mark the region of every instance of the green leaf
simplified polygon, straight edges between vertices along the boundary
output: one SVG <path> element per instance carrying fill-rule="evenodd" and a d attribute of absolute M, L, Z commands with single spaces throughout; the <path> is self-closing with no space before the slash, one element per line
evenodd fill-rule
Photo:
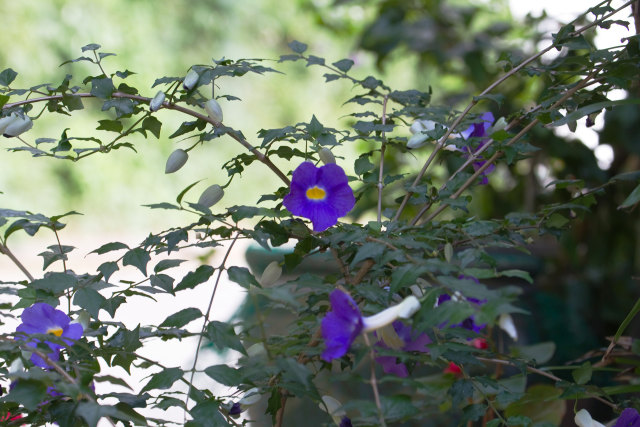
<path fill-rule="evenodd" d="M 354 164 L 354 170 L 357 175 L 361 175 L 371 170 L 375 167 L 375 165 L 369 161 L 369 157 L 367 155 L 363 155 L 356 160 Z"/>
<path fill-rule="evenodd" d="M 202 317 L 202 312 L 196 308 L 191 307 L 182 310 L 167 317 L 158 327 L 171 327 L 180 328 L 184 326 L 194 320 Z"/>
<path fill-rule="evenodd" d="M 498 276 L 509 277 L 516 277 L 524 280 L 531 284 L 533 283 L 533 280 L 531 276 L 528 272 L 522 270 L 512 269 L 510 270 L 505 270 L 500 272 Z"/>
<path fill-rule="evenodd" d="M 261 287 L 257 281 L 247 268 L 243 267 L 232 266 L 227 271 L 229 279 L 234 282 L 247 289 L 252 285 L 259 287 Z"/>
<path fill-rule="evenodd" d="M 124 255 L 123 260 L 123 266 L 131 265 L 137 267 L 146 277 L 147 273 L 146 267 L 151 258 L 148 252 L 143 249 L 139 248 L 134 249 L 130 250 Z"/>
<path fill-rule="evenodd" d="M 8 401 L 17 402 L 23 405 L 27 410 L 34 411 L 39 407 L 47 395 L 46 393 L 47 387 L 43 382 L 26 379 L 22 379 L 16 381 L 14 386 L 3 400 Z"/>
<path fill-rule="evenodd" d="M 84 107 L 81 97 L 76 95 L 65 93 L 62 97 L 62 102 L 67 108 L 70 111 L 82 110 Z"/>
<path fill-rule="evenodd" d="M 95 290 L 91 288 L 81 288 L 76 291 L 73 299 L 73 303 L 77 305 L 86 310 L 94 319 L 98 319 L 98 314 L 100 309 L 106 298 L 99 293 Z"/>
<path fill-rule="evenodd" d="M 288 44 L 289 48 L 293 50 L 295 52 L 301 54 L 306 51 L 307 47 L 307 45 L 303 43 L 294 40 Z"/>
<path fill-rule="evenodd" d="M 375 260 L 381 256 L 385 251 L 386 247 L 381 244 L 373 242 L 368 242 L 359 247 L 357 252 L 351 263 L 352 268 L 360 262 L 366 259 L 370 258 Z"/>
<path fill-rule="evenodd" d="M 618 209 L 622 209 L 634 206 L 635 205 L 639 202 L 640 202 L 640 183 L 630 194 L 623 202 L 618 208 Z"/>
<path fill-rule="evenodd" d="M 459 379 L 452 385 L 448 392 L 452 399 L 453 406 L 456 407 L 461 403 L 472 397 L 474 389 L 473 384 L 470 380 L 463 379 Z"/>
<path fill-rule="evenodd" d="M 115 90 L 112 80 L 103 76 L 104 77 L 95 78 L 91 80 L 91 89 L 90 93 L 94 96 L 101 99 L 106 99 L 110 98 L 112 94 Z"/>
<path fill-rule="evenodd" d="M 154 273 L 158 273 L 165 270 L 179 266 L 181 264 L 187 260 L 177 259 L 164 259 L 166 260 L 161 260 L 154 268 Z"/>
<path fill-rule="evenodd" d="M 640 297 L 634 305 L 621 324 L 616 333 L 613 340 L 616 341 L 622 336 L 622 334 L 631 322 L 636 315 L 640 312 Z"/>
<path fill-rule="evenodd" d="M 112 242 L 103 245 L 99 248 L 95 250 L 90 252 L 91 253 L 96 253 L 99 255 L 112 251 L 124 249 L 128 249 L 129 248 L 126 244 L 119 242 Z"/>
<path fill-rule="evenodd" d="M 110 120 L 106 119 L 104 120 L 99 120 L 100 125 L 95 129 L 97 130 L 101 130 L 110 131 L 118 133 L 121 133 L 123 129 L 123 123 L 117 120 Z"/>
<path fill-rule="evenodd" d="M 160 132 L 162 124 L 155 116 L 150 116 L 146 118 L 145 118 L 142 123 L 142 128 L 151 132 L 156 138 L 160 138 Z"/>
<path fill-rule="evenodd" d="M 195 271 L 187 273 L 180 283 L 175 287 L 174 291 L 179 291 L 187 289 L 191 289 L 195 287 L 199 284 L 206 282 L 211 277 L 215 270 L 212 266 L 206 265 L 200 265 Z"/>
<path fill-rule="evenodd" d="M 88 51 L 94 51 L 100 49 L 101 45 L 93 43 L 89 44 L 88 44 L 82 47 L 82 52 Z"/>
<path fill-rule="evenodd" d="M 180 204 L 183 198 L 190 189 L 201 181 L 203 180 L 199 180 L 189 185 L 179 193 L 176 199 L 177 203 Z"/>
<path fill-rule="evenodd" d="M 0 72 L 0 85 L 3 86 L 8 87 L 14 80 L 17 77 L 18 73 L 13 70 L 14 69 L 8 68 Z"/>
<path fill-rule="evenodd" d="M 226 323 L 215 321 L 211 321 L 207 327 L 206 334 L 208 339 L 212 342 L 214 346 L 220 350 L 223 350 L 229 348 L 246 355 L 246 352 L 240 340 L 235 333 L 233 326 Z"/>
<path fill-rule="evenodd" d="M 73 288 L 77 284 L 77 280 L 74 276 L 64 273 L 53 272 L 46 274 L 44 278 L 35 280 L 28 286 L 38 289 L 49 290 L 54 295 L 60 294 L 69 288 Z"/>
<path fill-rule="evenodd" d="M 151 379 L 142 389 L 140 393 L 151 390 L 162 390 L 170 388 L 171 386 L 183 376 L 184 372 L 179 368 L 175 367 L 173 368 L 168 368 L 163 370 L 158 373 L 152 375 Z"/>
<path fill-rule="evenodd" d="M 513 346 L 511 350 L 514 356 L 530 360 L 534 360 L 538 364 L 543 364 L 549 361 L 553 356 L 557 347 L 554 342 L 544 342 L 528 346 Z"/>
<path fill-rule="evenodd" d="M 593 371 L 591 364 L 587 361 L 588 362 L 583 363 L 580 367 L 572 371 L 572 376 L 575 382 L 580 385 L 583 385 L 589 382 L 591 379 Z"/>
<path fill-rule="evenodd" d="M 175 293 L 173 287 L 174 279 L 166 274 L 157 274 L 150 276 L 150 283 L 153 287 L 157 287 L 164 290 L 169 293 L 173 294 Z"/>
<path fill-rule="evenodd" d="M 340 71 L 345 72 L 345 73 L 349 71 L 354 64 L 354 61 L 350 59 L 343 59 L 333 63 L 332 65 L 339 69 Z"/>
<path fill-rule="evenodd" d="M 109 261 L 111 262 L 106 262 L 100 265 L 97 269 L 103 276 L 106 282 L 107 281 L 108 281 L 110 277 L 113 273 L 119 269 L 117 262 Z"/>
<path fill-rule="evenodd" d="M 189 412 L 193 419 L 193 420 L 186 423 L 185 427 L 228 427 L 230 425 L 219 411 L 219 406 L 217 402 L 212 400 L 206 400 L 208 401 L 201 402 L 194 406 Z"/>
<path fill-rule="evenodd" d="M 128 99 L 117 98 L 115 99 L 109 99 L 104 102 L 102 107 L 102 111 L 108 111 L 109 109 L 114 108 L 116 112 L 116 116 L 119 117 L 126 116 L 132 114 L 134 109 L 134 104 L 132 100 Z"/>
<path fill-rule="evenodd" d="M 605 101 L 592 104 L 580 108 L 560 119 L 553 122 L 552 125 L 556 127 L 564 125 L 572 121 L 576 121 L 581 118 L 587 115 L 601 110 L 606 108 L 623 105 L 634 105 L 640 103 L 640 98 L 633 98 L 631 99 L 625 99 L 610 101 Z"/>
<path fill-rule="evenodd" d="M 236 387 L 243 382 L 243 376 L 240 369 L 233 368 L 229 366 L 225 365 L 215 365 L 206 368 L 204 372 L 210 377 L 214 380 L 223 385 L 232 387 Z"/>

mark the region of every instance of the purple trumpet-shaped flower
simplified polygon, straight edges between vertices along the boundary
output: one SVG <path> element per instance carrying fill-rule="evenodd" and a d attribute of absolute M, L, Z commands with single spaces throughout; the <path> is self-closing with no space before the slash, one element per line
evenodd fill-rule
<path fill-rule="evenodd" d="M 392 323 L 393 331 L 401 341 L 397 349 L 407 352 L 417 352 L 426 353 L 430 350 L 426 346 L 431 343 L 430 337 L 423 333 L 415 333 L 410 326 L 400 321 L 396 321 Z M 381 365 L 384 372 L 388 374 L 393 374 L 399 377 L 407 377 L 408 373 L 407 366 L 403 363 L 399 363 L 397 357 L 393 356 L 379 356 L 375 358 L 377 363 Z M 385 328 L 383 328 L 379 334 L 382 338 L 378 343 L 379 346 L 388 348 L 393 346 L 394 336 L 390 341 L 385 335 Z"/>
<path fill-rule="evenodd" d="M 73 345 L 73 340 L 77 340 L 82 336 L 83 328 L 79 323 L 70 323 L 70 318 L 63 312 L 54 308 L 48 304 L 44 303 L 37 303 L 25 309 L 21 315 L 22 323 L 17 328 L 17 332 L 22 332 L 26 334 L 51 334 L 62 338 L 67 345 Z M 52 351 L 46 355 L 53 361 L 59 361 L 59 351 L 65 346 L 49 341 L 44 341 Z M 44 368 L 50 368 L 44 359 L 33 352 L 30 359 L 35 365 Z M 33 340 L 27 344 L 34 349 L 37 345 L 37 340 Z M 24 340 L 25 336 L 17 336 L 16 339 L 20 340 Z"/>
<path fill-rule="evenodd" d="M 640 415 L 636 409 L 628 408 L 623 411 L 613 427 L 640 427 Z"/>
<path fill-rule="evenodd" d="M 449 327 L 461 327 L 465 329 L 470 330 L 478 334 L 486 327 L 486 323 L 482 324 L 476 323 L 473 315 L 463 320 L 460 324 L 449 325 Z M 486 300 L 482 300 L 471 297 L 462 297 L 467 301 L 478 307 L 486 303 Z M 441 294 L 438 298 L 436 305 L 440 305 L 446 301 L 453 299 L 450 295 L 446 294 Z M 479 282 L 476 278 L 462 275 L 457 278 L 471 280 L 479 284 Z M 441 325 L 441 328 L 447 326 L 447 322 Z"/>
<path fill-rule="evenodd" d="M 322 335 L 325 341 L 326 348 L 322 355 L 323 359 L 328 362 L 334 359 L 339 358 L 346 354 L 353 342 L 361 332 L 370 332 L 381 328 L 400 318 L 410 318 L 420 307 L 420 303 L 416 297 L 412 296 L 407 297 L 400 303 L 369 317 L 363 317 L 355 301 L 345 292 L 336 288 L 330 295 L 331 309 L 323 319 L 321 325 Z"/>
<path fill-rule="evenodd" d="M 304 162 L 297 167 L 293 173 L 289 195 L 284 197 L 283 204 L 292 214 L 310 219 L 313 225 L 313 231 L 323 231 L 337 223 L 338 218 L 346 215 L 355 205 L 355 198 L 352 190 L 348 184 L 348 180 L 342 168 L 335 164 L 328 164 L 318 168 L 310 162 Z"/>
<path fill-rule="evenodd" d="M 470 125 L 466 130 L 460 133 L 464 139 L 474 138 L 485 138 L 487 135 L 487 131 L 491 126 L 495 120 L 493 115 L 491 112 L 487 112 L 481 115 L 481 121 Z M 488 183 L 488 179 L 486 175 L 494 170 L 495 166 L 493 164 L 487 167 L 481 176 L 482 178 L 481 185 L 484 185 Z M 473 168 L 477 171 L 487 162 L 483 160 L 477 160 L 473 162 Z M 477 148 L 473 151 L 474 153 L 481 149 L 486 144 L 487 140 L 483 139 L 480 142 Z M 467 153 L 471 153 L 470 148 L 464 146 L 463 151 Z"/>

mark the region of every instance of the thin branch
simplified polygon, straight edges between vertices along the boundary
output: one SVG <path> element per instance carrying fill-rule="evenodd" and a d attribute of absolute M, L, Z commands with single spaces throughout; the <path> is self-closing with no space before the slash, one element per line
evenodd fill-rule
<path fill-rule="evenodd" d="M 290 185 L 290 181 L 282 171 L 266 156 L 254 147 L 242 137 L 234 131 L 231 131 L 226 134 L 234 139 L 255 155 L 257 159 L 271 169 L 287 186 Z M 222 127 L 221 123 L 215 121 L 207 116 L 190 109 L 181 106 L 176 104 L 165 101 L 163 107 L 169 109 L 178 111 L 204 121 L 211 124 L 215 127 Z M 51 95 L 4 104 L 3 109 L 39 102 L 62 99 L 63 95 Z M 145 103 L 150 103 L 151 98 L 119 92 L 113 92 L 110 97 L 117 98 L 131 99 Z M 73 95 L 85 98 L 91 98 L 95 96 L 90 93 L 77 93 Z"/>
<path fill-rule="evenodd" d="M 241 233 L 237 233 L 226 252 L 222 261 L 218 269 L 218 273 L 204 318 L 202 330 L 199 337 L 189 382 L 189 389 L 185 401 L 185 412 L 184 416 L 186 422 L 187 409 L 190 394 L 193 387 L 193 379 L 194 377 L 200 349 L 207 325 L 209 322 L 209 317 L 217 289 L 227 260 L 240 234 Z"/>
<path fill-rule="evenodd" d="M 375 353 L 374 349 L 369 340 L 367 332 L 362 335 L 364 336 L 365 344 L 370 348 L 370 364 L 371 368 L 370 373 L 370 380 L 376 406 L 378 410 L 379 420 L 379 425 L 382 427 L 386 427 L 381 401 L 377 384 L 377 380 L 375 370 L 376 363 L 375 362 Z"/>
<path fill-rule="evenodd" d="M 411 187 L 417 186 L 438 153 L 444 146 L 446 141 L 474 106 L 479 102 L 478 98 L 487 94 L 530 63 L 534 61 L 555 47 L 555 42 L 528 58 L 501 77 L 489 86 L 469 103 L 438 142 L 431 154 L 414 180 Z M 578 35 L 612 16 L 621 10 L 632 4 L 634 0 L 630 0 L 617 9 L 590 24 L 579 29 L 568 35 L 570 37 Z M 392 221 L 397 221 L 401 215 L 407 204 L 409 199 L 413 194 L 410 190 L 403 199 Z"/>
<path fill-rule="evenodd" d="M 383 181 L 384 158 L 386 147 L 386 140 L 385 131 L 383 130 L 381 134 L 382 140 L 380 155 L 379 175 L 378 180 L 378 193 L 377 216 L 377 221 L 381 224 L 382 200 L 382 195 L 384 186 Z M 383 99 L 382 114 L 382 121 L 383 129 L 386 122 L 386 111 L 388 99 L 388 95 L 385 95 Z"/>
<path fill-rule="evenodd" d="M 10 258 L 13 263 L 22 271 L 29 280 L 32 283 L 35 279 L 24 266 L 15 256 L 4 243 L 0 242 L 0 252 Z"/>
<path fill-rule="evenodd" d="M 526 366 L 527 371 L 539 375 L 543 376 L 554 381 L 565 381 L 560 378 L 546 371 L 529 366 Z M 489 358 L 477 357 L 477 359 L 485 362 L 497 364 L 518 367 L 520 366 L 513 362 L 506 360 Z M 601 402 L 615 410 L 618 410 L 618 405 L 591 393 L 586 392 L 587 395 Z"/>

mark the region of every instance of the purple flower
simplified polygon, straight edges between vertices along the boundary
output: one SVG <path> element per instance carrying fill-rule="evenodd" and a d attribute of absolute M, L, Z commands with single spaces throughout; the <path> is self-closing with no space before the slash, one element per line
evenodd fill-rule
<path fill-rule="evenodd" d="M 311 220 L 314 231 L 323 231 L 336 224 L 338 218 L 344 216 L 353 208 L 355 201 L 352 189 L 348 186 L 348 180 L 342 168 L 335 164 L 328 164 L 318 168 L 310 162 L 302 162 L 293 173 L 290 192 L 283 200 L 284 206 L 294 215 L 305 217 Z"/>
<path fill-rule="evenodd" d="M 470 330 L 478 334 L 486 327 L 486 323 L 484 324 L 477 324 L 473 315 L 463 320 L 460 324 L 449 325 L 449 327 L 461 327 L 465 329 Z M 461 297 L 465 300 L 479 307 L 488 301 L 482 300 L 471 297 Z M 441 304 L 453 298 L 450 295 L 446 294 L 441 294 L 438 298 L 436 306 Z M 479 280 L 474 277 L 461 275 L 457 279 L 464 279 L 471 280 L 479 284 Z M 440 327 L 442 328 L 448 325 L 445 321 Z"/>
<path fill-rule="evenodd" d="M 494 117 L 491 112 L 487 112 L 481 115 L 481 121 L 470 125 L 466 130 L 460 133 L 464 139 L 475 138 L 483 138 L 487 136 L 487 131 L 494 121 Z M 488 177 L 484 174 L 489 173 L 496 168 L 493 164 L 483 171 L 481 185 L 484 185 L 488 183 Z M 473 162 L 473 168 L 477 171 L 487 162 L 483 160 L 478 160 Z M 474 153 L 481 149 L 486 144 L 487 140 L 483 139 L 474 151 Z M 469 147 L 463 147 L 464 152 L 470 153 Z"/>
<path fill-rule="evenodd" d="M 352 427 L 352 424 L 350 419 L 346 416 L 344 416 L 341 420 L 339 427 Z"/>
<path fill-rule="evenodd" d="M 17 332 L 22 332 L 26 334 L 52 334 L 58 337 L 69 338 L 63 340 L 67 345 L 71 345 L 82 336 L 83 328 L 80 324 L 74 323 L 70 323 L 70 318 L 63 312 L 54 308 L 48 304 L 44 303 L 37 303 L 25 309 L 21 315 L 22 323 L 17 328 Z M 59 352 L 64 346 L 54 342 L 44 341 L 52 351 L 47 356 L 53 361 L 59 360 Z M 44 359 L 37 354 L 33 353 L 30 360 L 37 366 L 44 368 L 50 368 Z M 36 348 L 38 340 L 33 340 L 27 345 Z M 16 339 L 25 340 L 24 336 L 16 336 Z"/>
<path fill-rule="evenodd" d="M 334 359 L 339 358 L 346 354 L 351 344 L 362 331 L 363 327 L 363 319 L 356 303 L 348 294 L 336 288 L 330 295 L 331 309 L 323 319 L 321 324 L 322 334 L 325 341 L 326 348 L 322 355 L 323 359 L 328 362 Z"/>
<path fill-rule="evenodd" d="M 330 295 L 331 309 L 323 319 L 321 325 L 322 335 L 325 341 L 326 348 L 322 355 L 323 359 L 328 362 L 334 359 L 339 358 L 346 354 L 353 342 L 361 332 L 368 332 L 376 330 L 390 324 L 399 318 L 410 318 L 420 307 L 420 303 L 416 297 L 412 296 L 407 297 L 400 303 L 369 317 L 363 317 L 355 301 L 346 293 L 339 289 L 335 289 Z"/>
<path fill-rule="evenodd" d="M 636 409 L 628 408 L 623 411 L 618 419 L 613 427 L 640 427 L 640 415 Z"/>
<path fill-rule="evenodd" d="M 423 333 L 414 333 L 411 327 L 399 321 L 395 321 L 392 325 L 395 332 L 404 344 L 399 349 L 406 352 L 417 352 L 426 353 L 429 351 L 426 345 L 431 343 L 430 337 Z M 408 373 L 407 366 L 403 363 L 398 363 L 397 357 L 393 356 L 379 356 L 374 360 L 381 365 L 384 372 L 388 374 L 394 374 L 399 377 L 407 377 Z M 378 342 L 379 346 L 388 348 L 390 346 L 384 340 L 384 333 L 382 333 L 382 340 Z"/>

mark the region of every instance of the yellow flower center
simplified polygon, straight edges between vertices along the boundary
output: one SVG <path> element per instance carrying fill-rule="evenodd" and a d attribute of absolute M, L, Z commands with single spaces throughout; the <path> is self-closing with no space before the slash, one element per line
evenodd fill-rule
<path fill-rule="evenodd" d="M 308 199 L 315 200 L 322 200 L 326 197 L 326 193 L 323 189 L 316 186 L 315 186 L 311 188 L 310 188 L 306 191 L 306 195 Z"/>
<path fill-rule="evenodd" d="M 63 332 L 63 329 L 59 327 L 55 327 L 47 330 L 47 333 L 52 334 L 58 337 L 62 336 Z"/>

